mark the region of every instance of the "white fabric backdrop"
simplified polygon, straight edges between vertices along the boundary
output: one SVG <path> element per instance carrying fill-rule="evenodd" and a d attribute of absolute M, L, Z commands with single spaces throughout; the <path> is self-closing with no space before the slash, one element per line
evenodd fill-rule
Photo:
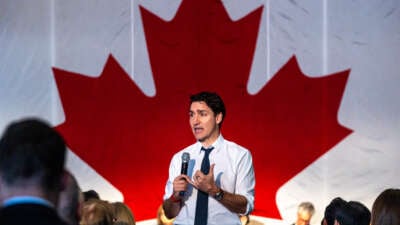
<path fill-rule="evenodd" d="M 277 204 L 285 222 L 294 222 L 297 203 L 304 200 L 312 201 L 317 206 L 317 214 L 314 218 L 313 225 L 320 222 L 324 208 L 333 197 L 340 196 L 348 200 L 358 200 L 370 207 L 377 194 L 387 187 L 400 187 L 399 172 L 400 120 L 399 88 L 400 82 L 400 1 L 394 0 L 348 1 L 344 0 L 268 1 L 245 0 L 222 1 L 232 19 L 237 20 L 261 5 L 265 5 L 255 55 L 247 91 L 254 93 L 261 89 L 290 56 L 295 54 L 304 73 L 314 77 L 347 69 L 351 69 L 349 78 L 339 112 L 338 119 L 341 124 L 353 130 L 352 134 L 280 188 L 277 197 Z M 181 1 L 167 0 L 129 1 L 91 0 L 81 1 L 77 0 L 63 1 L 41 0 L 0 0 L 0 132 L 12 120 L 27 116 L 38 116 L 46 119 L 56 126 L 65 120 L 51 68 L 56 67 L 93 76 L 99 76 L 108 55 L 112 53 L 148 97 L 156 93 L 150 68 L 143 30 L 138 8 L 138 3 L 167 21 L 172 19 Z M 83 189 L 96 188 L 104 198 L 111 200 L 122 200 L 122 194 L 76 156 L 70 152 L 67 166 L 76 174 Z"/>

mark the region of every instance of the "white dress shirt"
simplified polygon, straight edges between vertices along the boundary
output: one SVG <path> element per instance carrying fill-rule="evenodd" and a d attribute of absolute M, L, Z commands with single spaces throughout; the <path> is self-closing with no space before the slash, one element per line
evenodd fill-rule
<path fill-rule="evenodd" d="M 254 195 L 255 179 L 251 153 L 246 149 L 236 144 L 224 139 L 221 134 L 212 146 L 214 147 L 209 156 L 210 160 L 210 165 L 215 164 L 214 171 L 214 176 L 217 186 L 228 192 L 244 196 L 247 200 L 247 209 L 245 214 L 249 213 L 253 210 L 254 204 Z M 188 169 L 188 176 L 193 178 L 195 171 L 200 170 L 202 160 L 204 156 L 204 151 L 200 151 L 202 146 L 199 141 L 194 144 L 189 146 L 175 154 L 171 161 L 169 169 L 169 177 L 165 189 L 164 199 L 168 199 L 173 194 L 173 182 L 174 178 L 181 174 L 181 167 L 182 161 L 181 157 L 184 151 L 190 153 L 190 159 Z M 230 211 L 214 198 L 209 195 L 208 218 L 208 225 L 240 225 L 241 223 L 238 215 Z M 197 190 L 189 184 L 188 191 L 186 192 L 184 204 L 179 213 L 175 219 L 174 224 L 194 224 L 197 195 Z"/>

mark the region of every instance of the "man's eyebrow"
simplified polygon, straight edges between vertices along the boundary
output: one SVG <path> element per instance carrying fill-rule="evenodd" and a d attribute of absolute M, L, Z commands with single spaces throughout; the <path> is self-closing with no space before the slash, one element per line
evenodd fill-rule
<path fill-rule="evenodd" d="M 208 112 L 208 110 L 204 109 L 199 109 L 197 110 L 189 110 L 189 113 L 196 112 Z"/>

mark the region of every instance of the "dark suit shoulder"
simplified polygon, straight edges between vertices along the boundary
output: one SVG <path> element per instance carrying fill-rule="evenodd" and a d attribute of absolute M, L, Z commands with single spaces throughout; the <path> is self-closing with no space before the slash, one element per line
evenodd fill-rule
<path fill-rule="evenodd" d="M 55 209 L 47 206 L 36 204 L 17 204 L 10 206 L 4 207 L 0 209 L 0 224 L 3 225 L 28 225 L 26 224 L 33 225 L 68 225 L 64 223 L 58 215 Z"/>

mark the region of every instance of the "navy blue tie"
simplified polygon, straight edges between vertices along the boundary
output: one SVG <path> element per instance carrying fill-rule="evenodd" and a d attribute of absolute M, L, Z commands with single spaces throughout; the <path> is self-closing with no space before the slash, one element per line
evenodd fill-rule
<path fill-rule="evenodd" d="M 208 193 L 198 190 L 196 206 L 195 220 L 194 225 L 205 225 L 207 224 L 208 210 Z M 210 152 L 215 148 L 211 147 L 207 149 L 203 147 L 200 149 L 205 152 L 202 162 L 201 166 L 201 170 L 206 176 L 209 172 L 210 166 L 209 156 Z"/>

